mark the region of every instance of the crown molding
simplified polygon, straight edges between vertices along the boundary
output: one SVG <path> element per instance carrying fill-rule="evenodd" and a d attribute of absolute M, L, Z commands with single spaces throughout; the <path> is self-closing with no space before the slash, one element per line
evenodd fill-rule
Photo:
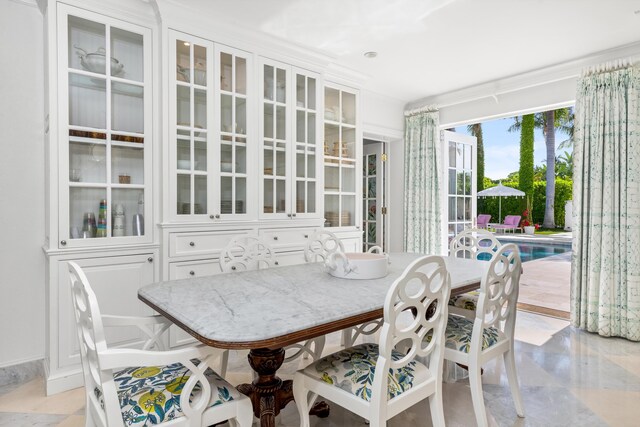
<path fill-rule="evenodd" d="M 9 1 L 14 3 L 32 7 L 38 7 L 38 2 L 35 0 L 9 0 Z"/>
<path fill-rule="evenodd" d="M 629 44 L 609 49 L 554 65 L 472 86 L 449 92 L 419 99 L 406 104 L 404 109 L 409 110 L 423 107 L 427 105 L 435 105 L 439 108 L 444 108 L 488 98 L 492 98 L 499 103 L 499 96 L 510 93 L 567 80 L 578 78 L 584 68 L 612 60 L 623 58 L 628 58 L 632 61 L 640 61 L 640 41 Z"/>

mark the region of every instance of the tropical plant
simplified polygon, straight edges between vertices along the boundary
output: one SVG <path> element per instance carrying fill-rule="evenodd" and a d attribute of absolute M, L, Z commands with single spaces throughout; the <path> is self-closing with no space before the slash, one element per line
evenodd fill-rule
<path fill-rule="evenodd" d="M 477 163 L 476 167 L 477 185 L 477 191 L 480 191 L 484 189 L 484 173 L 485 165 L 484 159 L 483 136 L 482 127 L 481 123 L 476 123 L 467 126 L 467 130 L 472 136 L 476 137 L 477 143 Z"/>
<path fill-rule="evenodd" d="M 528 199 L 533 196 L 534 166 L 534 114 L 529 114 L 522 117 L 520 145 L 520 161 L 518 177 L 519 189 L 525 193 Z"/>
<path fill-rule="evenodd" d="M 562 156 L 557 157 L 556 162 L 556 174 L 559 178 L 568 179 L 572 179 L 573 175 L 573 162 L 572 153 L 565 151 Z"/>
<path fill-rule="evenodd" d="M 545 198 L 546 202 L 543 226 L 546 228 L 555 228 L 555 222 L 554 218 L 555 180 L 555 135 L 557 130 L 571 137 L 573 134 L 573 113 L 571 108 L 563 108 L 562 109 L 546 111 L 534 114 L 534 127 L 541 129 L 545 137 L 546 151 L 546 191 Z M 522 121 L 519 117 L 515 117 L 514 123 L 509 129 L 510 132 L 519 131 L 522 127 Z"/>

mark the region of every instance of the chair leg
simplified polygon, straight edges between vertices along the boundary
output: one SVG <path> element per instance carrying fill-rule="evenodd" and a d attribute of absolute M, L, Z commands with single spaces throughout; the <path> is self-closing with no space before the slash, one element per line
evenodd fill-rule
<path fill-rule="evenodd" d="M 238 409 L 237 414 L 235 419 L 230 419 L 229 424 L 234 427 L 252 427 L 254 419 L 253 410 L 250 401 L 246 400 Z"/>
<path fill-rule="evenodd" d="M 322 357 L 322 353 L 324 349 L 325 343 L 325 337 L 324 335 L 314 339 L 313 347 L 313 351 L 312 358 L 313 356 L 313 361 L 317 361 L 318 360 Z"/>
<path fill-rule="evenodd" d="M 220 366 L 219 375 L 223 378 L 227 377 L 226 376 L 227 367 L 228 363 L 228 350 L 224 350 L 220 357 Z"/>
<path fill-rule="evenodd" d="M 443 405 L 442 386 L 442 382 L 438 382 L 436 388 L 436 392 L 429 397 L 429 402 L 432 421 L 433 426 L 439 427 L 440 426 L 445 426 L 445 421 Z"/>
<path fill-rule="evenodd" d="M 300 427 L 310 427 L 309 410 L 310 410 L 309 397 L 309 390 L 306 389 L 304 385 L 304 379 L 296 375 L 296 376 L 293 382 L 293 392 L 294 398 L 298 411 L 300 418 Z"/>
<path fill-rule="evenodd" d="M 488 427 L 488 423 L 483 396 L 481 372 L 480 367 L 475 363 L 470 363 L 469 378 L 472 400 L 478 427 Z"/>
<path fill-rule="evenodd" d="M 509 384 L 511 391 L 517 415 L 522 418 L 525 416 L 524 407 L 518 381 L 515 360 L 513 349 L 509 351 L 504 353 L 503 356 L 504 361 Z"/>

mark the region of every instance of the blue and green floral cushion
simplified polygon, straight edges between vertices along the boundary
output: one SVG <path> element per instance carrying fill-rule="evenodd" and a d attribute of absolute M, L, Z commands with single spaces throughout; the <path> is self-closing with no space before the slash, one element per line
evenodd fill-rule
<path fill-rule="evenodd" d="M 371 387 L 373 382 L 379 351 L 377 344 L 366 343 L 331 354 L 319 360 L 305 368 L 304 373 L 344 390 L 361 398 L 366 401 L 370 401 L 372 392 Z M 398 369 L 389 369 L 388 380 L 388 399 L 391 399 L 412 388 L 413 384 L 418 384 L 429 377 L 428 368 L 419 362 L 413 361 Z M 392 360 L 400 360 L 403 356 L 400 352 L 392 351 Z"/>
<path fill-rule="evenodd" d="M 446 331 L 445 330 L 446 347 L 461 351 L 467 353 L 470 351 L 470 344 L 474 322 L 461 316 L 449 315 Z M 485 328 L 483 332 L 483 340 L 482 349 L 484 350 L 496 344 L 500 339 L 499 331 L 493 327 Z"/>
<path fill-rule="evenodd" d="M 124 424 L 128 426 L 149 426 L 184 416 L 180 403 L 180 396 L 184 386 L 190 376 L 190 370 L 180 363 L 163 366 L 131 367 L 113 373 L 116 386 Z M 211 385 L 212 395 L 209 408 L 238 398 L 239 395 L 235 388 L 228 383 L 212 370 L 208 369 L 205 374 Z M 191 396 L 190 401 L 197 397 L 201 389 L 200 384 L 197 384 Z M 101 390 L 97 388 L 94 391 L 97 397 L 102 401 Z"/>
<path fill-rule="evenodd" d="M 463 294 L 451 297 L 448 304 L 449 306 L 453 306 L 468 310 L 475 311 L 478 303 L 479 293 L 478 291 L 472 291 Z"/>

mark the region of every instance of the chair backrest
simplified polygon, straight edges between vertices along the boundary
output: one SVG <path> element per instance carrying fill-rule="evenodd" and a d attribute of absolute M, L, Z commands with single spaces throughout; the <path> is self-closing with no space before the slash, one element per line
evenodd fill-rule
<path fill-rule="evenodd" d="M 400 277 L 396 280 L 387 293 L 384 305 L 384 322 L 380 337 L 380 351 L 372 387 L 372 405 L 376 400 L 386 402 L 387 396 L 388 369 L 403 369 L 418 356 L 424 357 L 433 376 L 441 383 L 444 351 L 444 333 L 446 329 L 451 280 L 444 259 L 439 256 L 427 256 L 418 259 L 408 266 Z M 408 349 L 403 357 L 398 360 L 392 360 L 392 350 L 399 344 Z M 399 315 L 407 316 L 411 312 L 411 321 L 409 325 Z M 431 334 L 431 340 L 424 339 Z"/>
<path fill-rule="evenodd" d="M 467 229 L 455 236 L 450 243 L 450 251 L 449 255 L 454 257 L 483 260 L 491 260 L 497 249 L 502 245 L 491 232 L 483 229 Z"/>
<path fill-rule="evenodd" d="M 491 216 L 490 214 L 479 214 L 477 218 L 477 226 L 480 227 L 486 227 L 488 224 L 490 220 Z"/>
<path fill-rule="evenodd" d="M 514 226 L 516 227 L 519 226 L 521 216 L 515 215 L 509 215 L 507 216 L 506 216 L 503 224 L 505 225 Z"/>
<path fill-rule="evenodd" d="M 493 327 L 509 339 L 513 340 L 520 277 L 522 270 L 522 265 L 518 247 L 514 244 L 505 244 L 497 250 L 481 283 L 476 312 L 476 318 L 472 335 L 472 348 L 482 349 L 483 329 Z"/>
<path fill-rule="evenodd" d="M 344 253 L 345 251 L 344 246 L 338 237 L 330 231 L 322 230 L 310 236 L 307 242 L 304 253 L 305 261 L 308 262 L 317 262 L 326 260 L 329 255 L 333 253 L 340 252 Z"/>
<path fill-rule="evenodd" d="M 75 262 L 68 262 L 70 276 L 71 292 L 79 341 L 80 352 L 83 369 L 86 393 L 88 397 L 87 402 L 91 407 L 85 409 L 87 417 L 96 416 L 102 419 L 102 425 L 121 425 L 122 419 L 119 405 L 116 396 L 116 390 L 111 371 L 101 370 L 98 353 L 107 349 L 101 315 L 95 294 L 92 289 L 85 274 Z"/>
<path fill-rule="evenodd" d="M 220 257 L 220 265 L 223 272 L 254 270 L 261 268 L 267 268 L 275 265 L 276 261 L 275 253 L 269 245 L 256 236 L 248 235 L 234 237 L 222 251 Z"/>

